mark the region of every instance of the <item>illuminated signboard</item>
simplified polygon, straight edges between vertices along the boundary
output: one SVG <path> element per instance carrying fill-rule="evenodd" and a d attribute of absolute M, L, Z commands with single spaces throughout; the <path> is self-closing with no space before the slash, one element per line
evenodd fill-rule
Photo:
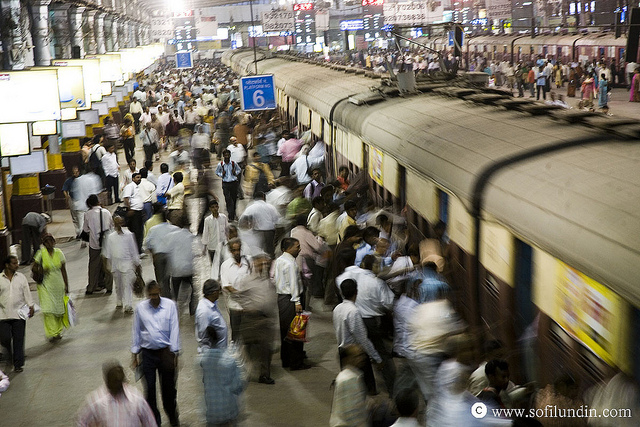
<path fill-rule="evenodd" d="M 301 3 L 297 4 L 294 4 L 293 6 L 293 10 L 296 11 L 308 11 L 313 10 L 313 3 Z"/>
<path fill-rule="evenodd" d="M 384 25 L 384 18 L 383 14 L 384 0 L 362 0 L 363 12 L 363 28 L 365 31 L 365 40 L 372 40 L 376 38 L 380 35 L 380 30 Z"/>
<path fill-rule="evenodd" d="M 343 31 L 355 31 L 364 29 L 364 23 L 362 19 L 354 19 L 352 20 L 345 20 L 340 22 L 340 30 Z"/>
<path fill-rule="evenodd" d="M 298 3 L 300 4 L 293 4 L 296 37 L 296 44 L 300 44 L 304 45 L 309 44 L 315 44 L 316 38 L 315 11 L 313 7 L 313 3 Z"/>

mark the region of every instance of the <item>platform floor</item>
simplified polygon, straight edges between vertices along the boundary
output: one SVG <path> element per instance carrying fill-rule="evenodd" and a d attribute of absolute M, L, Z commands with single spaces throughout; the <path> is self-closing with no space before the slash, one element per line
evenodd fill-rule
<path fill-rule="evenodd" d="M 74 425 L 74 418 L 87 394 L 103 384 L 101 368 L 104 361 L 115 358 L 125 366 L 129 381 L 134 382 L 133 372 L 129 369 L 131 337 L 131 316 L 115 310 L 116 294 L 84 296 L 87 279 L 88 249 L 80 249 L 80 241 L 71 240 L 74 233 L 69 210 L 54 211 L 53 223 L 49 225 L 49 230 L 58 240 L 58 247 L 66 254 L 70 283 L 70 295 L 76 304 L 80 324 L 65 332 L 63 340 L 55 344 L 48 343 L 44 336 L 42 315 L 38 314 L 27 322 L 26 341 L 26 362 L 22 373 L 7 372 L 11 382 L 9 389 L 0 397 L 0 427 L 49 427 Z M 272 376 L 276 381 L 275 385 L 250 383 L 245 393 L 244 414 L 239 426 L 327 426 L 330 414 L 332 394 L 330 385 L 339 371 L 335 338 L 331 321 L 331 312 L 324 309 L 320 300 L 312 300 L 313 313 L 310 325 L 310 342 L 304 346 L 313 369 L 293 372 L 280 368 L 278 352 L 273 356 Z M 196 365 L 197 345 L 194 334 L 194 320 L 188 313 L 185 293 L 179 299 L 182 352 L 177 384 L 180 419 L 183 426 L 205 426 L 201 367 Z M 197 256 L 196 291 L 199 296 L 203 280 L 207 278 L 210 265 L 207 256 Z M 152 260 L 148 257 L 142 260 L 144 279 L 154 279 Z M 136 153 L 139 166 L 144 156 L 141 150 Z M 20 271 L 30 277 L 30 268 L 21 267 Z M 161 409 L 164 425 L 169 425 L 167 417 Z M 34 282 L 31 294 L 37 302 Z M 246 201 L 239 201 L 240 210 L 246 205 Z M 221 185 L 218 181 L 218 190 L 222 201 Z M 142 391 L 142 385 L 139 381 L 136 385 Z M 154 166 L 159 170 L 159 161 Z"/>

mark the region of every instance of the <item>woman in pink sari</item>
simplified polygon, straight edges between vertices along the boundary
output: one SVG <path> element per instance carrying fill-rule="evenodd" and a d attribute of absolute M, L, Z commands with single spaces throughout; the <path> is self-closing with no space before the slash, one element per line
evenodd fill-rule
<path fill-rule="evenodd" d="M 592 73 L 587 76 L 583 82 L 581 87 L 582 95 L 582 99 L 584 104 L 589 107 L 593 106 L 593 100 L 595 96 L 596 91 L 595 84 L 595 80 Z"/>
<path fill-rule="evenodd" d="M 631 84 L 630 95 L 630 102 L 640 102 L 640 69 L 636 68 L 634 72 Z"/>

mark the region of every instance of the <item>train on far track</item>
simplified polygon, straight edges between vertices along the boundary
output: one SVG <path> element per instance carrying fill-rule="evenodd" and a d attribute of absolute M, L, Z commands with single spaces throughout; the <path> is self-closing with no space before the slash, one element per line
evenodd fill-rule
<path fill-rule="evenodd" d="M 403 211 L 413 240 L 429 236 L 433 225 L 444 220 L 450 237 L 449 278 L 455 293 L 455 306 L 479 337 L 500 339 L 509 347 L 514 380 L 550 383 L 563 373 L 572 373 L 587 386 L 620 371 L 640 379 L 640 178 L 640 126 L 636 120 L 616 119 L 588 112 L 568 110 L 475 87 L 457 80 L 420 83 L 415 93 L 403 94 L 392 84 L 385 85 L 379 76 L 354 68 L 296 58 L 258 54 L 257 73 L 275 75 L 277 106 L 291 127 L 311 131 L 314 139 L 325 141 L 327 174 L 334 177 L 338 167 L 345 165 L 354 173 L 364 173 L 369 183 L 369 195 L 380 205 Z M 493 45 L 471 39 L 464 45 L 505 55 L 513 42 L 516 51 L 537 54 L 547 51 L 569 58 L 576 49 L 590 55 L 603 53 L 619 58 L 624 43 L 606 35 L 599 37 L 566 36 L 561 45 L 546 38 L 497 38 Z M 221 60 L 241 75 L 254 74 L 254 53 L 249 50 L 226 51 Z"/>

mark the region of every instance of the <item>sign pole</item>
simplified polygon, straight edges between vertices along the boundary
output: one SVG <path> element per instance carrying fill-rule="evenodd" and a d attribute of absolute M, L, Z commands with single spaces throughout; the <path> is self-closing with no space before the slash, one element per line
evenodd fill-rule
<path fill-rule="evenodd" d="M 256 33 L 256 29 L 254 21 L 253 8 L 253 0 L 249 0 L 250 7 L 251 21 L 251 25 L 253 29 L 253 48 L 254 60 L 255 72 L 256 76 L 258 74 L 257 61 L 256 39 L 255 35 Z"/>

